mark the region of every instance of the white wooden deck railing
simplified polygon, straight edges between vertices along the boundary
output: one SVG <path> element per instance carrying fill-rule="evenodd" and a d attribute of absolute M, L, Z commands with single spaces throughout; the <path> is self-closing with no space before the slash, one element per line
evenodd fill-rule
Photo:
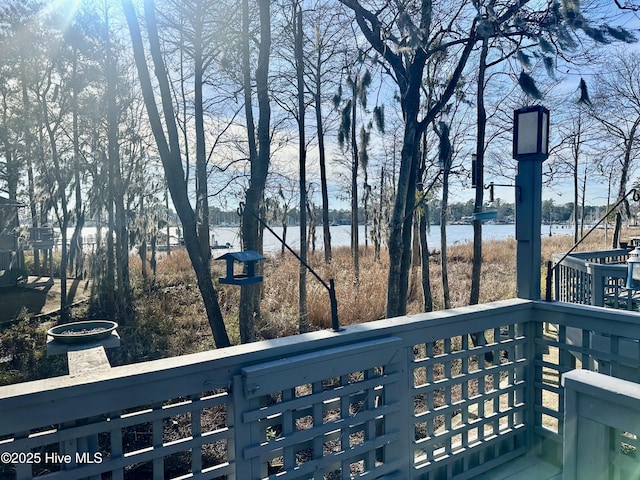
<path fill-rule="evenodd" d="M 632 310 L 637 304 L 637 298 L 634 302 L 633 292 L 624 288 L 626 283 L 627 271 L 626 260 L 629 253 L 626 249 L 573 253 L 556 266 L 556 273 L 554 277 L 555 299 L 560 301 L 573 303 Z M 563 256 L 557 253 L 554 257 L 555 264 Z"/>
<path fill-rule="evenodd" d="M 0 388 L 0 452 L 5 452 L 0 465 L 1 479 L 25 479 L 38 475 L 47 479 L 154 479 L 177 478 L 216 479 L 342 479 L 358 477 L 377 479 L 468 479 L 528 452 L 541 454 L 561 463 L 564 395 L 559 376 L 572 368 L 577 353 L 583 364 L 613 374 L 640 366 L 640 348 L 629 352 L 629 345 L 638 345 L 640 325 L 635 314 L 564 304 L 511 300 L 472 307 L 385 320 L 347 327 L 341 332 L 323 331 L 192 355 L 7 386 Z M 580 345 L 567 343 L 567 330 L 578 329 L 583 340 Z M 543 335 L 542 322 L 555 323 L 558 337 Z M 591 341 L 595 334 L 608 338 L 607 342 Z M 477 347 L 469 338 L 477 333 Z"/>

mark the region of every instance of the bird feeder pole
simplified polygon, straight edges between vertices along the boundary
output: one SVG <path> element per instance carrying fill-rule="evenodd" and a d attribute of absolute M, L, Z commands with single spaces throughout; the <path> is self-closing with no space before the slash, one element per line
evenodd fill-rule
<path fill-rule="evenodd" d="M 335 283 L 333 278 L 329 279 L 329 283 L 325 282 L 313 269 L 310 265 L 309 265 L 272 229 L 255 213 L 251 211 L 248 212 L 281 243 L 322 285 L 322 286 L 326 288 L 329 294 L 331 311 L 332 329 L 337 332 L 340 328 L 338 316 L 337 299 L 335 291 Z M 238 210 L 238 215 L 241 216 L 245 206 L 242 202 Z"/>

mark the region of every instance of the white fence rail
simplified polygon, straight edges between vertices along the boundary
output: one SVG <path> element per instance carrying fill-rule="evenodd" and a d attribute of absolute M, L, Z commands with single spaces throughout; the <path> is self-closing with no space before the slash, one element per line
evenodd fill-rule
<path fill-rule="evenodd" d="M 560 463 L 562 456 L 563 393 L 558 378 L 571 367 L 577 352 L 584 365 L 616 374 L 621 367 L 640 366 L 640 352 L 620 359 L 621 341 L 632 344 L 640 338 L 640 327 L 634 314 L 561 304 L 544 304 L 519 299 L 351 326 L 338 333 L 325 331 L 169 359 L 117 367 L 104 371 L 0 387 L 0 452 L 6 452 L 0 467 L 0 479 L 44 478 L 49 479 L 150 479 L 181 478 L 245 480 L 262 479 L 468 479 L 528 452 L 544 453 Z M 568 328 L 580 328 L 582 345 L 567 344 Z M 612 332 L 604 348 L 590 340 L 594 333 Z M 559 337 L 543 336 L 542 321 L 554 323 Z"/>

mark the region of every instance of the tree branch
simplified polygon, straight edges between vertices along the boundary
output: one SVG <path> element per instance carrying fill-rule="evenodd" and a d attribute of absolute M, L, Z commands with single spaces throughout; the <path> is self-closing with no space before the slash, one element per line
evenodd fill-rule
<path fill-rule="evenodd" d="M 378 17 L 373 13 L 363 7 L 358 0 L 338 0 L 344 5 L 352 10 L 355 14 L 356 20 L 363 33 L 373 48 L 389 62 L 395 72 L 397 77 L 406 77 L 406 71 L 401 56 L 393 52 L 385 42 L 382 37 L 382 25 Z"/>

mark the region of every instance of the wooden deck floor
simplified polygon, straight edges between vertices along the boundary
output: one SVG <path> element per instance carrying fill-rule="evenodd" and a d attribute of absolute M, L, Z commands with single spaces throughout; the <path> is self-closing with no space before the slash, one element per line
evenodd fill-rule
<path fill-rule="evenodd" d="M 473 480 L 562 480 L 562 470 L 558 467 L 533 456 L 524 456 L 477 477 Z"/>

